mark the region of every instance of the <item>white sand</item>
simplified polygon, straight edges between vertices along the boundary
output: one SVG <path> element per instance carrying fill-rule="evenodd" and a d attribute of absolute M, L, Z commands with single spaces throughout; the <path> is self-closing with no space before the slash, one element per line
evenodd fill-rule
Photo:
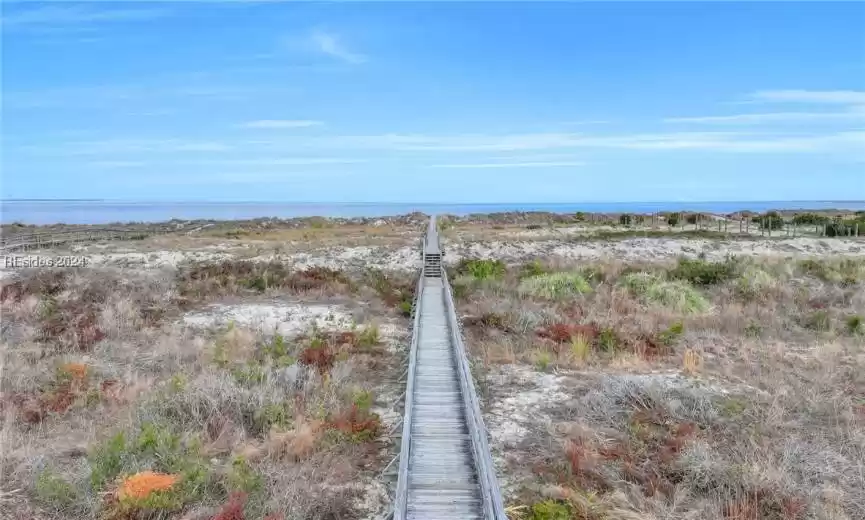
<path fill-rule="evenodd" d="M 798 238 L 775 240 L 720 240 L 665 238 L 636 238 L 617 241 L 606 241 L 571 243 L 556 240 L 540 241 L 491 242 L 456 244 L 446 248 L 445 262 L 454 263 L 465 257 L 497 258 L 506 261 L 519 261 L 535 257 L 557 257 L 565 259 L 586 259 L 615 258 L 623 260 L 654 260 L 684 256 L 695 257 L 702 253 L 711 259 L 723 259 L 726 255 L 747 256 L 834 256 L 838 255 L 853 256 L 865 256 L 865 240 L 837 239 Z"/>
<path fill-rule="evenodd" d="M 312 305 L 280 303 L 278 304 L 249 304 L 227 305 L 218 304 L 209 306 L 206 310 L 187 314 L 183 318 L 183 322 L 188 325 L 205 328 L 216 326 L 226 326 L 232 322 L 239 326 L 260 330 L 265 333 L 277 332 L 285 336 L 302 333 L 314 325 L 322 329 L 337 329 L 351 327 L 353 321 L 351 315 L 340 306 L 318 304 Z"/>

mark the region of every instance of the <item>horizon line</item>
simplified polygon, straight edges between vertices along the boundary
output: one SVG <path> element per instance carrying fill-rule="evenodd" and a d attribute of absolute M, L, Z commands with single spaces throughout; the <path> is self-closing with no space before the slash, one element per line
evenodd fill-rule
<path fill-rule="evenodd" d="M 699 204 L 714 203 L 753 203 L 757 202 L 766 203 L 770 202 L 789 203 L 865 203 L 865 199 L 755 199 L 739 200 L 735 199 L 721 200 L 652 200 L 630 201 L 615 200 L 595 201 L 567 201 L 545 202 L 532 201 L 522 202 L 517 201 L 499 202 L 432 202 L 372 201 L 291 201 L 269 200 L 207 200 L 183 199 L 175 200 L 167 199 L 163 200 L 155 199 L 83 199 L 73 198 L 67 199 L 59 198 L 53 199 L 31 198 L 12 198 L 8 199 L 0 199 L 0 203 L 13 202 L 98 202 L 146 204 L 150 203 L 173 204 L 193 203 L 200 204 L 204 203 L 223 204 L 284 204 L 307 205 L 400 205 L 409 206 L 413 205 L 440 206 L 470 205 L 475 206 L 524 205 L 560 205 L 599 204 L 648 204 L 693 203 Z"/>

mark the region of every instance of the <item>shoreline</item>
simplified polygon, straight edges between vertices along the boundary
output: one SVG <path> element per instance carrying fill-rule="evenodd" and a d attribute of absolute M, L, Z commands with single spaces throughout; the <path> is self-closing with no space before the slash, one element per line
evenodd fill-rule
<path fill-rule="evenodd" d="M 0 225 L 7 226 L 18 224 L 37 227 L 66 226 L 107 226 L 185 222 L 214 223 L 220 222 L 289 221 L 308 219 L 324 219 L 336 222 L 361 223 L 383 219 L 389 221 L 409 215 L 442 215 L 452 219 L 505 220 L 514 215 L 542 216 L 560 222 L 576 214 L 588 216 L 603 215 L 614 218 L 622 214 L 643 215 L 676 213 L 727 216 L 742 213 L 758 214 L 774 211 L 784 215 L 799 213 L 814 213 L 830 215 L 845 215 L 865 210 L 865 201 L 747 201 L 556 203 L 291 203 L 265 202 L 182 202 L 64 201 L 9 200 L 0 202 Z"/>
<path fill-rule="evenodd" d="M 193 228 L 197 226 L 266 226 L 294 228 L 352 226 L 413 225 L 426 220 L 430 214 L 419 211 L 400 214 L 363 216 L 343 216 L 311 215 L 287 217 L 271 216 L 262 216 L 247 218 L 177 218 L 145 220 L 110 221 L 87 223 L 68 222 L 30 223 L 20 221 L 0 222 L 0 235 L 13 235 L 24 230 L 28 232 L 89 230 L 103 228 L 118 228 L 148 231 L 154 228 Z M 796 215 L 811 214 L 827 217 L 855 218 L 865 213 L 865 202 L 862 209 L 825 208 L 773 209 L 758 211 L 743 209 L 731 212 L 715 212 L 696 209 L 661 210 L 648 212 L 634 211 L 574 212 L 542 211 L 538 210 L 467 213 L 435 213 L 443 220 L 456 224 L 558 224 L 581 223 L 614 223 L 625 214 L 643 218 L 655 216 L 662 219 L 676 213 L 683 219 L 697 215 L 708 220 L 725 220 L 734 221 L 774 212 L 784 218 L 791 218 Z"/>

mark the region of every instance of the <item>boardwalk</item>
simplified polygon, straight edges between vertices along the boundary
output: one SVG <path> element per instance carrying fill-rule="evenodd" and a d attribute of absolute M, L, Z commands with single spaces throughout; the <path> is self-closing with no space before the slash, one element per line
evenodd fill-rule
<path fill-rule="evenodd" d="M 436 520 L 459 519 L 505 520 L 504 511 L 490 456 L 476 395 L 457 324 L 448 280 L 441 266 L 442 251 L 433 218 L 424 241 L 424 266 L 418 289 L 413 338 L 410 356 L 398 486 L 394 514 L 394 520 L 412 519 Z"/>

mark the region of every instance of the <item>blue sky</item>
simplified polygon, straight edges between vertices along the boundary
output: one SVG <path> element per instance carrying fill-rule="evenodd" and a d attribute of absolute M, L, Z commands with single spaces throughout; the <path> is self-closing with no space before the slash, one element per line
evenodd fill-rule
<path fill-rule="evenodd" d="M 5 198 L 100 198 L 130 200 L 209 200 L 449 202 L 542 202 L 865 199 L 865 2 L 738 3 L 702 2 L 461 3 L 101 2 L 21 2 L 3 3 L 3 167 L 1 195 Z"/>

